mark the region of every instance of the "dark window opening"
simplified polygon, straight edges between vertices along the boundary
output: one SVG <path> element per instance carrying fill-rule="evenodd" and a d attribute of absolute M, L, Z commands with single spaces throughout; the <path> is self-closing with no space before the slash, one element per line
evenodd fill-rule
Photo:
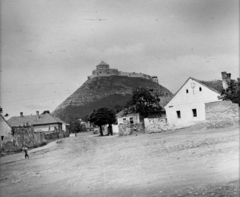
<path fill-rule="evenodd" d="M 176 111 L 177 115 L 177 118 L 181 118 L 181 112 L 180 111 Z"/>
<path fill-rule="evenodd" d="M 1 136 L 1 140 L 3 141 L 4 137 L 5 136 Z"/>
<path fill-rule="evenodd" d="M 193 115 L 193 117 L 197 117 L 197 110 L 196 109 L 192 109 Z"/>
<path fill-rule="evenodd" d="M 188 93 L 188 89 L 186 89 L 186 93 Z"/>
<path fill-rule="evenodd" d="M 199 91 L 202 91 L 202 89 L 203 88 L 199 87 Z"/>
<path fill-rule="evenodd" d="M 134 123 L 133 118 L 132 116 L 130 119 L 130 124 L 133 124 Z"/>

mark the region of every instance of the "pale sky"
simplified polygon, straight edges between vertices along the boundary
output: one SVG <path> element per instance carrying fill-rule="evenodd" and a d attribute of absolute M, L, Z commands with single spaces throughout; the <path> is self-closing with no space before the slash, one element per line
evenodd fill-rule
<path fill-rule="evenodd" d="M 0 103 L 4 113 L 8 113 L 10 117 L 18 115 L 22 112 L 27 115 L 34 114 L 38 111 L 48 110 L 52 111 L 85 82 L 98 63 L 103 60 L 113 68 L 128 72 L 139 72 L 158 76 L 159 83 L 175 93 L 189 76 L 202 80 L 208 80 L 221 79 L 221 72 L 226 71 L 232 73 L 232 78 L 236 79 L 239 75 L 239 0 L 104 0 L 1 0 L 1 98 Z"/>

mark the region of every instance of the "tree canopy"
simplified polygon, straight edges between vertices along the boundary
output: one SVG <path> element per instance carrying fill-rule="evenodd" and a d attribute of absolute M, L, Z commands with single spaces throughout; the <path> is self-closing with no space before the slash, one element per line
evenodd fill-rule
<path fill-rule="evenodd" d="M 127 103 L 125 107 L 125 114 L 134 113 L 138 113 L 144 118 L 148 117 L 148 114 L 151 112 L 159 112 L 163 109 L 162 108 L 159 103 L 160 103 L 160 99 L 157 93 L 152 90 L 153 89 L 148 90 L 144 88 L 140 87 L 136 87 L 138 88 L 133 89 L 132 93 L 132 97 Z"/>
<path fill-rule="evenodd" d="M 239 107 L 240 105 L 240 78 L 236 79 L 238 80 L 231 80 L 227 82 L 228 86 L 228 88 L 227 89 L 222 91 L 220 98 L 220 99 L 225 100 L 229 100 L 233 102 L 234 103 L 238 103 Z"/>
<path fill-rule="evenodd" d="M 96 109 L 98 110 L 93 110 L 93 112 L 89 115 L 88 120 L 92 123 L 98 126 L 99 126 L 100 130 L 100 135 L 103 136 L 102 127 L 104 125 L 108 124 L 110 125 L 115 123 L 116 121 L 116 117 L 114 111 L 108 108 L 104 107 L 100 108 Z"/>
<path fill-rule="evenodd" d="M 82 132 L 86 131 L 86 129 L 84 125 L 82 125 L 80 121 L 75 117 L 70 119 L 69 128 L 70 133 L 75 133 Z"/>

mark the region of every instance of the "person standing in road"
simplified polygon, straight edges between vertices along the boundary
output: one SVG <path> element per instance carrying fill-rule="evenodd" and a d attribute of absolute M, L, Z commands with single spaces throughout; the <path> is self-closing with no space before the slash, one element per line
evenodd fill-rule
<path fill-rule="evenodd" d="M 25 155 L 25 159 L 28 158 L 29 160 L 28 149 L 25 145 L 22 150 L 24 151 Z"/>
<path fill-rule="evenodd" d="M 136 133 L 136 137 L 138 135 L 138 131 L 136 125 L 134 125 L 134 132 Z"/>

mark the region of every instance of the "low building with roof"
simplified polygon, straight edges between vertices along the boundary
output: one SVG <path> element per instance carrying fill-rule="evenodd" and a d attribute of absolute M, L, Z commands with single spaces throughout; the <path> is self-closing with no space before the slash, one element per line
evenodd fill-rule
<path fill-rule="evenodd" d="M 224 87 L 226 88 L 226 80 L 231 80 L 231 75 L 225 72 L 222 72 L 222 80 L 208 81 L 203 81 L 190 77 L 187 80 L 180 88 L 173 97 L 168 103 L 165 107 L 166 112 L 166 116 L 169 124 L 175 126 L 175 128 L 179 128 L 189 126 L 200 123 L 205 122 L 206 120 L 205 104 L 207 103 L 221 101 L 219 98 Z"/>
<path fill-rule="evenodd" d="M 67 124 L 63 121 L 57 117 L 55 117 L 47 111 L 46 111 L 40 115 L 38 110 L 36 113 L 36 115 L 24 115 L 21 111 L 20 116 L 16 116 L 12 117 L 8 120 L 9 125 L 12 127 L 32 126 L 33 126 L 35 132 L 50 132 L 57 131 L 55 130 L 61 131 L 65 129 Z"/>

